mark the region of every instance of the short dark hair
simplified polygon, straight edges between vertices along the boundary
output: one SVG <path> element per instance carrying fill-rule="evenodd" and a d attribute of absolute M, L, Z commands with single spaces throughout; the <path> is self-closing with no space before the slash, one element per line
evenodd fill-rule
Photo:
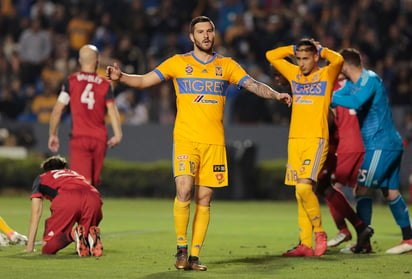
<path fill-rule="evenodd" d="M 66 168 L 67 166 L 67 162 L 65 158 L 58 155 L 47 158 L 45 161 L 44 160 L 41 164 L 41 168 L 46 172 L 51 170 L 62 169 Z"/>
<path fill-rule="evenodd" d="M 212 25 L 213 29 L 214 30 L 215 30 L 215 26 L 213 22 L 209 17 L 203 16 L 199 16 L 194 18 L 193 18 L 190 24 L 190 33 L 194 34 L 193 33 L 194 31 L 194 27 L 197 23 L 204 22 L 208 22 Z"/>
<path fill-rule="evenodd" d="M 357 67 L 361 67 L 362 65 L 362 61 L 360 52 L 356 49 L 352 48 L 345 48 L 340 51 L 340 53 L 344 59 L 344 62 L 352 65 Z"/>
<path fill-rule="evenodd" d="M 304 38 L 299 41 L 296 46 L 296 51 L 307 51 L 315 53 L 317 53 L 317 49 L 315 44 L 310 39 Z"/>

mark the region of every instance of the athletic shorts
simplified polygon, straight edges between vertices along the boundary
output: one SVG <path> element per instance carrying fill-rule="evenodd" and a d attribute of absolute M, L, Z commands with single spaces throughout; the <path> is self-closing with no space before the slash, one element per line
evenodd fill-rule
<path fill-rule="evenodd" d="M 100 194 L 96 192 L 80 190 L 67 190 L 65 191 L 59 191 L 58 195 L 52 200 L 50 208 L 51 212 L 51 216 L 46 219 L 43 240 L 46 242 L 50 241 L 55 237 L 60 237 L 60 234 L 69 234 L 76 223 L 82 224 L 88 233 L 90 226 L 98 226 L 103 217 L 102 210 L 102 202 Z"/>
<path fill-rule="evenodd" d="M 70 139 L 69 147 L 70 146 L 69 154 L 69 158 L 70 168 L 71 169 L 84 176 L 85 176 L 86 180 L 91 182 L 92 185 L 97 186 L 101 185 L 101 179 L 100 177 L 103 166 L 106 153 L 107 149 L 107 143 L 106 141 L 91 137 L 74 137 Z"/>
<path fill-rule="evenodd" d="M 352 152 L 348 153 L 341 153 L 337 154 L 335 171 L 333 171 L 331 179 L 332 179 L 332 183 L 338 183 L 344 186 L 348 186 L 352 188 L 356 186 L 358 176 L 360 167 L 363 162 L 364 156 L 364 152 Z"/>
<path fill-rule="evenodd" d="M 189 175 L 195 177 L 195 185 L 213 187 L 223 187 L 228 185 L 228 173 L 226 151 L 226 147 L 223 145 L 216 145 L 192 142 L 187 142 L 180 141 L 174 142 L 173 149 L 173 169 L 174 177 L 185 175 Z"/>
<path fill-rule="evenodd" d="M 310 179 L 316 182 L 319 174 L 324 164 L 328 154 L 328 140 L 321 138 L 291 138 L 288 142 L 288 159 L 285 180 L 285 185 L 296 185 L 298 179 L 303 178 Z"/>
<path fill-rule="evenodd" d="M 357 181 L 358 185 L 373 188 L 385 188 L 395 190 L 399 190 L 400 180 L 400 167 L 403 150 L 392 151 L 382 150 L 366 150 L 364 160 L 360 168 L 358 179 Z"/>

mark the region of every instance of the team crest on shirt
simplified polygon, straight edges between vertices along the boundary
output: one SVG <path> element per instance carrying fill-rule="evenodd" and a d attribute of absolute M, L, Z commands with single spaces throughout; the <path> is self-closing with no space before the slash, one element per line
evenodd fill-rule
<path fill-rule="evenodd" d="M 318 81 L 320 79 L 320 75 L 321 74 L 317 73 L 312 77 L 312 82 Z"/>
<path fill-rule="evenodd" d="M 220 77 L 224 75 L 223 74 L 222 66 L 215 66 L 215 75 Z"/>
<path fill-rule="evenodd" d="M 193 67 L 189 64 L 185 67 L 185 71 L 187 75 L 191 75 L 193 72 Z"/>
<path fill-rule="evenodd" d="M 218 183 L 222 183 L 224 179 L 224 175 L 221 173 L 219 173 L 215 175 L 216 179 L 217 179 Z"/>

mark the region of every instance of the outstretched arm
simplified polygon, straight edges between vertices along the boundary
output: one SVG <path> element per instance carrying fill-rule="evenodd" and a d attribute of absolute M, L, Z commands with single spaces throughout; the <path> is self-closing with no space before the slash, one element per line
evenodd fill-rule
<path fill-rule="evenodd" d="M 273 99 L 284 103 L 290 106 L 292 101 L 291 96 L 287 93 L 280 93 L 273 89 L 267 85 L 252 78 L 247 78 L 242 85 L 242 87 L 255 94 L 260 97 L 267 99 Z"/>
<path fill-rule="evenodd" d="M 51 116 L 49 124 L 49 133 L 48 148 L 53 152 L 57 152 L 59 148 L 58 127 L 60 123 L 62 114 L 64 110 L 66 105 L 64 103 L 57 101 L 55 105 L 51 114 Z"/>
<path fill-rule="evenodd" d="M 27 248 L 23 251 L 29 253 L 35 251 L 34 247 L 39 223 L 42 214 L 42 210 L 43 200 L 40 198 L 32 198 L 31 210 L 31 214 L 29 227 L 28 242 L 26 247 Z"/>
<path fill-rule="evenodd" d="M 142 89 L 158 84 L 162 82 L 161 78 L 154 72 L 152 71 L 143 75 L 127 74 L 121 71 L 117 63 L 114 63 L 113 66 L 107 66 L 106 71 L 106 75 L 109 80 L 115 81 L 119 81 L 127 85 L 138 89 Z"/>
<path fill-rule="evenodd" d="M 108 114 L 110 119 L 114 135 L 113 137 L 109 139 L 108 143 L 107 143 L 110 148 L 112 148 L 118 144 L 119 144 L 122 138 L 122 131 L 121 126 L 119 113 L 116 105 L 114 102 L 110 102 L 108 103 L 107 104 Z"/>

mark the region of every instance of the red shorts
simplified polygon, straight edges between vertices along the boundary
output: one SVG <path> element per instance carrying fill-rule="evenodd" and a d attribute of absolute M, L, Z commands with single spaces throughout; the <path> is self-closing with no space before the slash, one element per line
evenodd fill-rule
<path fill-rule="evenodd" d="M 69 154 L 70 164 L 70 168 L 75 171 L 84 176 L 92 185 L 96 186 L 100 185 L 101 181 L 100 176 L 102 170 L 105 157 L 107 149 L 107 142 L 91 137 L 74 137 L 70 139 L 70 149 Z"/>
<path fill-rule="evenodd" d="M 332 175 L 332 183 L 338 183 L 344 186 L 354 187 L 356 186 L 359 169 L 363 161 L 364 156 L 364 152 L 355 152 L 351 153 L 341 153 L 337 154 L 336 168 Z"/>
<path fill-rule="evenodd" d="M 45 228 L 43 238 L 45 244 L 43 247 L 43 253 L 49 254 L 53 254 L 68 245 L 71 241 L 70 233 L 76 223 L 83 225 L 88 233 L 90 226 L 98 226 L 103 217 L 102 212 L 102 201 L 99 193 L 87 190 L 70 190 L 68 191 L 59 191 L 58 195 L 53 200 L 50 207 L 51 215 L 45 222 Z"/>

